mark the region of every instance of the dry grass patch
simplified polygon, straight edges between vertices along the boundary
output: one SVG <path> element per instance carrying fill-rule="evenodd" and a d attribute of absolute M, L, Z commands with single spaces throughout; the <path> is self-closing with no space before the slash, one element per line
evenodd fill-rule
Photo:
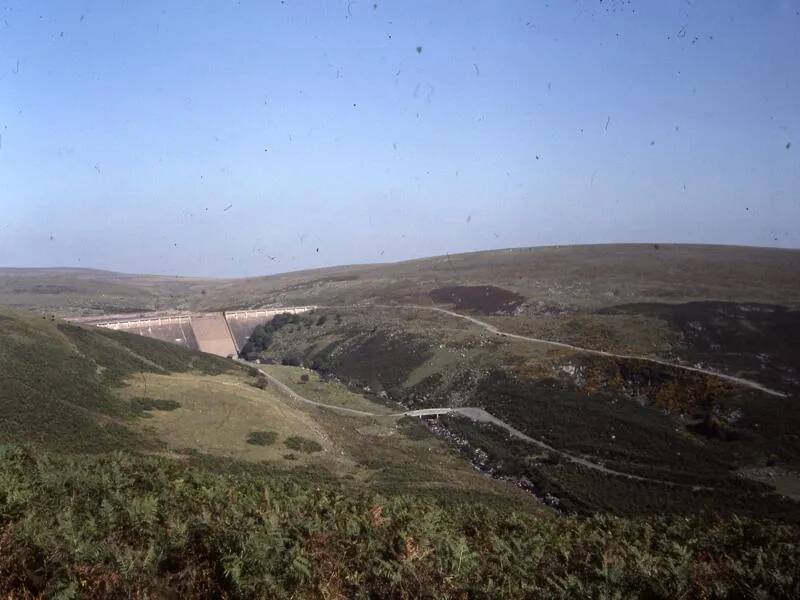
<path fill-rule="evenodd" d="M 285 384 L 297 393 L 310 400 L 330 405 L 367 412 L 379 415 L 390 414 L 400 411 L 401 407 L 396 410 L 384 405 L 372 401 L 337 381 L 326 381 L 321 379 L 318 373 L 303 368 L 279 365 L 260 365 L 260 368 Z M 308 382 L 300 382 L 303 375 L 308 375 Z"/>
<path fill-rule="evenodd" d="M 248 442 L 248 436 L 255 431 L 273 431 L 279 440 L 298 435 L 315 440 L 326 451 L 330 450 L 331 444 L 311 416 L 287 404 L 277 391 L 257 389 L 247 383 L 245 376 L 235 375 L 204 376 L 197 374 L 185 374 L 163 375 L 147 374 L 127 380 L 128 385 L 119 392 L 124 399 L 147 397 L 159 403 L 177 402 L 181 407 L 170 411 L 150 411 L 150 417 L 139 426 L 147 428 L 174 450 L 191 449 L 214 455 L 251 461 L 282 460 L 282 449 L 275 444 L 261 445 Z M 305 455 L 301 460 L 309 460 Z"/>

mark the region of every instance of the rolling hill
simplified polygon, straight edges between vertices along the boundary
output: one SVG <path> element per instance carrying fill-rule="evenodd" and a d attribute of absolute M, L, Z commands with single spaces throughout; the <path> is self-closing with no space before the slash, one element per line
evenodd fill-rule
<path fill-rule="evenodd" d="M 364 593 L 385 597 L 567 597 L 618 594 L 668 598 L 682 595 L 755 593 L 787 597 L 797 593 L 798 526 L 773 519 L 700 515 L 677 519 L 666 515 L 632 518 L 598 514 L 592 517 L 556 513 L 507 480 L 484 477 L 417 421 L 391 416 L 389 407 L 336 382 L 295 367 L 268 366 L 271 379 L 264 385 L 255 369 L 139 336 L 84 328 L 32 314 L 3 310 L 0 314 L 0 438 L 0 592 L 11 597 L 347 597 Z M 372 418 L 296 402 L 273 384 L 274 380 L 330 406 L 361 410 Z"/>
<path fill-rule="evenodd" d="M 765 248 L 671 244 L 611 244 L 607 245 L 516 248 L 444 256 L 384 264 L 342 266 L 239 279 L 191 278 L 124 274 L 86 269 L 20 269 L 0 268 L 0 305 L 37 310 L 48 310 L 60 316 L 171 309 L 216 310 L 275 304 L 349 304 L 367 302 L 430 303 L 430 291 L 450 286 L 469 285 L 494 285 L 526 297 L 525 313 L 536 315 L 567 309 L 576 310 L 642 302 L 687 302 L 695 300 L 719 300 L 797 305 L 800 301 L 796 275 L 800 270 L 800 251 Z"/>
<path fill-rule="evenodd" d="M 353 597 L 592 597 L 611 595 L 659 597 L 789 597 L 799 595 L 800 493 L 800 357 L 794 340 L 800 339 L 800 251 L 705 246 L 617 245 L 502 250 L 380 265 L 358 265 L 239 280 L 164 278 L 84 270 L 0 269 L 0 314 L 0 593 L 97 597 Z M 55 316 L 309 304 L 319 307 L 310 313 L 282 316 L 253 330 L 243 353 L 249 366 L 145 337 L 69 323 Z M 428 408 L 440 414 L 421 418 L 403 415 Z"/>

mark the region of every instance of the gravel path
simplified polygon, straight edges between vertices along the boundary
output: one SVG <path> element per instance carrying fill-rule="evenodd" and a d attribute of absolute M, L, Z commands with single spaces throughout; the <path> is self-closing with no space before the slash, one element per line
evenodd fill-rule
<path fill-rule="evenodd" d="M 691 372 L 699 373 L 718 378 L 777 397 L 788 397 L 786 393 L 769 388 L 757 382 L 707 369 L 679 364 L 655 358 L 638 355 L 620 354 L 581 347 L 562 342 L 527 336 L 502 331 L 493 325 L 477 318 L 438 307 L 418 305 L 370 305 L 382 308 L 407 308 L 434 311 L 468 321 L 481 327 L 491 333 L 499 336 L 552 346 L 577 352 L 601 356 L 647 362 Z"/>
<path fill-rule="evenodd" d="M 272 375 L 261 369 L 256 369 L 280 390 L 294 400 L 321 408 L 358 416 L 374 418 L 396 418 L 406 416 L 414 416 L 419 417 L 452 414 L 457 414 L 468 418 L 475 422 L 489 423 L 503 429 L 513 437 L 533 444 L 550 452 L 557 454 L 568 461 L 602 473 L 638 481 L 657 483 L 671 486 L 684 487 L 690 487 L 694 489 L 713 489 L 702 486 L 695 486 L 648 478 L 607 468 L 603 465 L 555 448 L 540 440 L 530 437 L 481 408 L 475 407 L 460 407 L 456 408 L 446 407 L 420 409 L 388 414 L 374 413 L 327 404 L 308 399 L 298 393 Z"/>

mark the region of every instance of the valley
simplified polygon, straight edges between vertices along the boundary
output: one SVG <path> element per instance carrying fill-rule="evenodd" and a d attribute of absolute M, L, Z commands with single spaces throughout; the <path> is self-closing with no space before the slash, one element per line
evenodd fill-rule
<path fill-rule="evenodd" d="M 732 591 L 751 584 L 783 596 L 799 583 L 756 574 L 748 548 L 770 558 L 772 573 L 787 573 L 797 557 L 785 543 L 799 528 L 800 432 L 798 357 L 793 340 L 800 339 L 799 293 L 784 276 L 800 259 L 783 251 L 753 251 L 763 265 L 759 286 L 720 292 L 733 282 L 730 268 L 695 285 L 676 286 L 667 299 L 639 268 L 656 259 L 670 272 L 688 268 L 706 249 L 662 246 L 664 255 L 642 246 L 593 251 L 613 266 L 607 280 L 627 287 L 610 302 L 600 275 L 569 284 L 580 265 L 564 262 L 581 249 L 535 251 L 498 253 L 430 259 L 413 265 L 363 266 L 245 281 L 162 282 L 136 276 L 59 273 L 52 285 L 53 273 L 25 273 L 36 283 L 17 293 L 0 272 L 0 287 L 16 308 L 0 308 L 0 436 L 3 458 L 5 528 L 20 557 L 0 559 L 0 569 L 32 589 L 53 592 L 72 577 L 39 561 L 40 552 L 68 553 L 74 565 L 103 564 L 99 571 L 74 570 L 96 591 L 180 589 L 189 594 L 300 589 L 312 596 L 353 593 L 356 546 L 381 547 L 393 574 L 367 584 L 407 598 L 425 589 L 450 598 L 455 588 L 478 590 L 521 596 L 536 592 L 567 597 L 572 593 L 537 574 L 566 578 L 568 572 L 542 559 L 543 553 L 579 548 L 591 565 L 600 565 L 609 540 L 590 548 L 587 540 L 608 532 L 668 570 L 661 589 L 628 558 L 620 558 L 618 575 L 593 580 L 575 564 L 571 567 L 592 594 L 623 586 L 634 594 L 691 595 L 711 584 L 682 575 L 713 555 L 714 581 Z M 69 510 L 96 513 L 103 524 L 95 533 L 75 524 L 48 539 L 19 528 L 23 518 L 40 523 L 73 481 L 96 491 L 97 505 L 87 496 Z M 57 304 L 45 284 L 91 292 L 91 285 L 112 280 L 120 293 L 104 313 Z M 128 553 L 138 566 L 122 577 L 106 556 L 98 562 L 68 540 L 77 536 L 96 546 L 96 535 L 115 535 L 116 552 Z M 283 550 L 293 561 L 262 564 L 248 548 L 275 527 L 280 514 Z M 658 545 L 691 539 L 692 550 L 668 568 L 664 552 L 636 546 L 643 535 L 660 535 Z M 520 531 L 538 531 L 537 544 L 510 562 L 504 544 L 523 544 Z M 718 539 L 756 539 L 723 559 Z M 241 575 L 207 568 L 226 560 L 234 547 Z M 123 310 L 144 293 L 155 310 Z M 736 259 L 740 251 L 716 248 L 708 260 Z M 175 494 L 206 512 L 189 512 L 170 498 Z M 500 576 L 503 560 L 526 571 Z M 120 487 L 100 486 L 94 478 L 128 481 Z M 784 286 L 786 300 L 778 303 L 774 288 Z M 542 265 L 554 259 L 562 274 Z M 131 536 L 133 522 L 146 537 Z"/>
<path fill-rule="evenodd" d="M 69 2 L 5 0 L 0 15 L 0 600 L 758 600 L 800 598 L 800 252 L 799 2 L 459 1 L 413 2 Z"/>

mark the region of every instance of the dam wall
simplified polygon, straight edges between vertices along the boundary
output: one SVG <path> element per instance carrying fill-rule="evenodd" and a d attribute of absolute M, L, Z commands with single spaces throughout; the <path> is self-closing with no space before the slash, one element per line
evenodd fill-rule
<path fill-rule="evenodd" d="M 174 315 L 176 316 L 128 319 L 117 321 L 110 321 L 90 322 L 84 323 L 96 326 L 116 330 L 126 331 L 132 333 L 177 344 L 192 350 L 199 350 L 200 348 L 191 324 L 191 319 L 189 315 Z"/>
<path fill-rule="evenodd" d="M 298 307 L 273 307 L 261 309 L 205 313 L 156 314 L 149 315 L 143 314 L 133 316 L 97 317 L 73 319 L 77 323 L 133 333 L 177 344 L 192 350 L 197 350 L 225 357 L 236 356 L 247 341 L 254 328 L 269 321 L 278 314 L 288 313 L 297 314 L 313 310 L 317 306 L 300 306 Z"/>

